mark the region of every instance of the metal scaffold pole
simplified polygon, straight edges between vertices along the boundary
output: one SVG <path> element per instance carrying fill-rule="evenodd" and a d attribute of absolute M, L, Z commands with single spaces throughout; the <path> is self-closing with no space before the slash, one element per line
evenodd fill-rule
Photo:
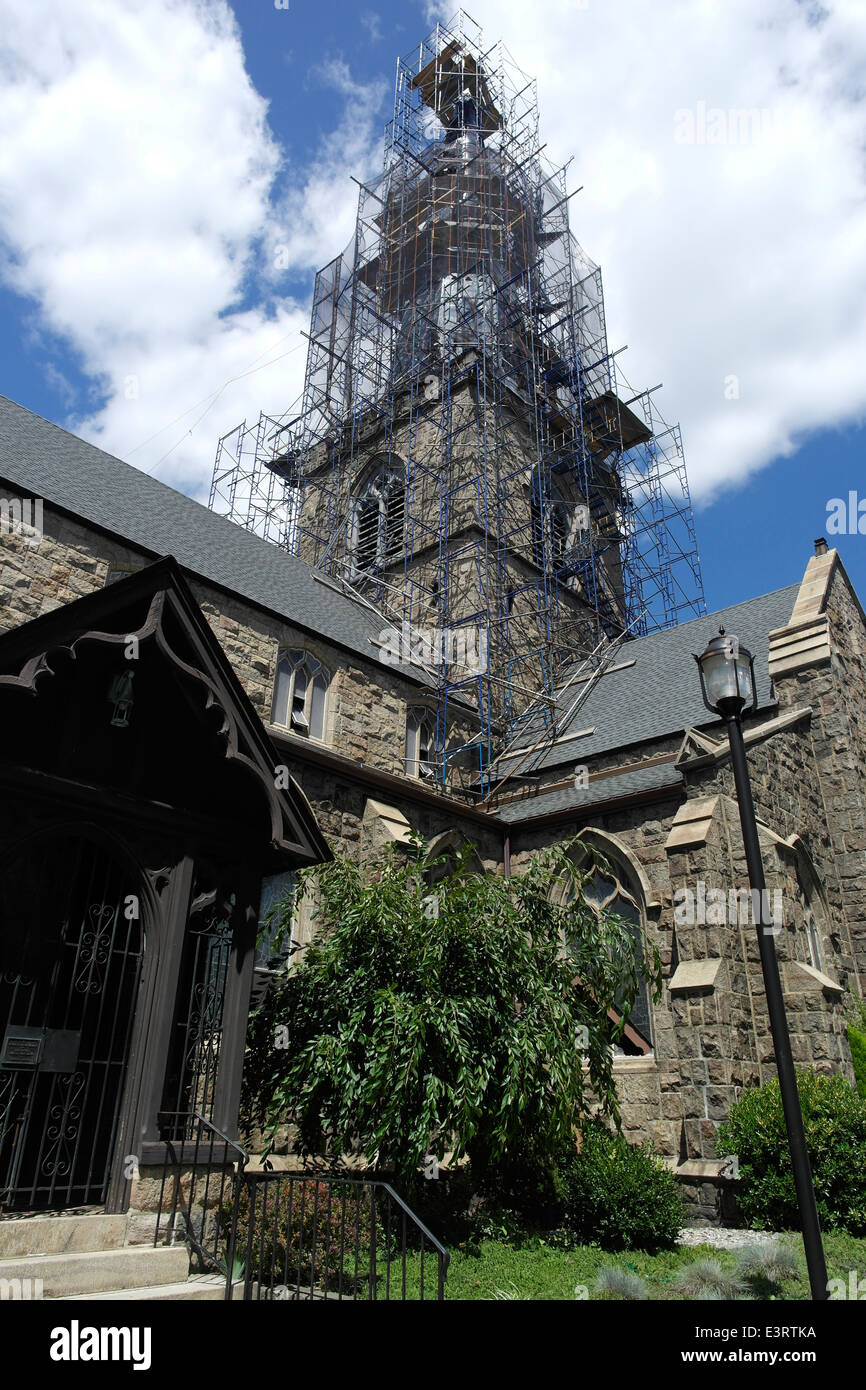
<path fill-rule="evenodd" d="M 666 627 L 704 612 L 699 561 L 680 434 L 659 415 L 653 391 L 633 391 L 608 345 L 601 274 L 571 234 L 567 169 L 550 166 L 540 142 L 535 83 L 517 68 L 500 44 L 486 48 L 479 27 L 462 12 L 397 63 L 393 117 L 387 129 L 382 176 L 358 185 L 358 210 L 353 241 L 315 276 L 303 400 L 289 416 L 239 428 L 220 442 L 210 504 L 264 538 L 283 545 L 380 609 L 387 621 L 441 634 L 435 664 L 439 776 L 449 786 L 458 774 L 480 800 L 496 785 L 498 754 L 528 729 L 555 720 L 556 690 L 597 646 Z"/>

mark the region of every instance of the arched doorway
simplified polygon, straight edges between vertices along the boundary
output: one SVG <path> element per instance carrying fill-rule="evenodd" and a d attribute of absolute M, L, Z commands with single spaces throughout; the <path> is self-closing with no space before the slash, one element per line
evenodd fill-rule
<path fill-rule="evenodd" d="M 40 836 L 8 852 L 0 866 L 0 1202 L 5 1210 L 45 1210 L 99 1204 L 105 1201 L 137 1000 L 143 948 L 139 878 L 118 853 L 80 832 Z"/>

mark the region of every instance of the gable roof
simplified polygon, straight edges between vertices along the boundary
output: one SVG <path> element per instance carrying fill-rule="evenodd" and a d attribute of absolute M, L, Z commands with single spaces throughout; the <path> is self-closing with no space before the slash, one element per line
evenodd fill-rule
<path fill-rule="evenodd" d="M 174 555 L 184 569 L 372 662 L 380 650 L 375 644 L 389 620 L 341 591 L 306 563 L 222 517 L 192 499 L 0 395 L 0 476 L 19 488 L 155 556 Z M 581 762 L 593 756 L 713 722 L 702 704 L 693 656 L 721 626 L 735 633 L 755 653 L 760 705 L 774 703 L 768 672 L 768 632 L 789 622 L 800 585 L 794 584 L 703 617 L 622 644 L 612 666 L 592 688 L 586 701 L 557 729 L 557 743 L 521 761 L 520 772 Z M 393 662 L 393 669 L 414 683 L 431 686 L 434 680 L 421 669 Z M 568 709 L 580 686 L 574 685 L 565 696 L 564 709 Z M 562 742 L 564 735 L 590 729 L 584 737 Z M 502 758 L 499 769 L 505 774 L 516 760 Z M 525 749 L 533 739 L 528 733 L 519 742 Z"/>
<path fill-rule="evenodd" d="M 273 774 L 282 761 L 175 560 L 169 556 L 115 583 L 53 610 L 0 635 L 0 689 L 37 695 L 43 681 L 52 677 L 61 653 L 75 659 L 79 649 L 94 643 L 123 651 L 133 636 L 142 643 L 154 641 L 162 656 L 196 687 L 201 710 L 210 719 L 213 710 L 223 717 L 217 734 L 224 760 L 241 765 L 257 779 L 271 818 L 271 847 L 290 852 L 302 863 L 321 863 L 333 858 L 308 801 L 293 778 L 281 786 Z M 181 650 L 168 634 L 166 619 L 169 611 L 181 636 Z M 14 738 L 4 760 L 13 761 Z"/>
<path fill-rule="evenodd" d="M 390 624 L 384 616 L 337 590 L 332 581 L 316 573 L 307 563 L 249 532 L 178 491 L 31 412 L 4 396 L 0 396 L 0 477 L 28 494 L 82 519 L 155 557 L 173 555 L 188 572 L 241 596 L 290 622 L 375 662 L 379 649 L 372 644 Z M 431 682 L 422 669 L 392 662 L 402 675 L 425 686 Z"/>
<path fill-rule="evenodd" d="M 593 685 L 583 703 L 558 727 L 556 743 L 544 746 L 528 758 L 502 759 L 499 766 L 503 774 L 520 762 L 520 773 L 566 764 L 576 764 L 603 753 L 678 733 L 689 726 L 704 726 L 715 721 L 702 702 L 698 673 L 693 656 L 700 653 L 720 626 L 737 635 L 754 656 L 760 708 L 776 703 L 768 671 L 770 631 L 788 623 L 801 585 L 793 584 L 707 615 L 621 644 L 608 670 Z M 564 695 L 561 711 L 566 714 L 581 687 L 574 683 Z M 522 748 L 531 747 L 532 737 L 528 732 L 519 739 Z M 568 733 L 584 736 L 564 740 Z"/>

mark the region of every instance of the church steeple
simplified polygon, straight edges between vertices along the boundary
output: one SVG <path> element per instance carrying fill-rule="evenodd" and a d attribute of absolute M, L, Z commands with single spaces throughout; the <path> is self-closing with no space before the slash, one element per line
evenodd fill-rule
<path fill-rule="evenodd" d="M 462 13 L 448 28 L 441 25 L 398 67 L 394 118 L 388 128 L 382 176 L 360 190 L 355 234 L 348 248 L 316 276 L 303 406 L 291 424 L 273 429 L 260 466 L 284 481 L 283 502 L 291 501 L 287 538 L 302 557 L 364 593 L 394 622 L 454 633 L 474 631 L 488 663 L 484 671 L 468 670 L 443 655 L 436 671 L 442 716 L 456 694 L 472 702 L 482 722 L 481 785 L 496 743 L 515 737 L 535 691 L 550 711 L 562 671 L 608 636 L 639 634 L 701 612 L 700 576 L 679 432 L 661 422 L 650 394 L 625 387 L 607 343 L 600 272 L 571 236 L 566 171 L 547 165 L 539 139 L 535 83 L 513 67 L 500 45 L 485 49 L 477 26 Z"/>

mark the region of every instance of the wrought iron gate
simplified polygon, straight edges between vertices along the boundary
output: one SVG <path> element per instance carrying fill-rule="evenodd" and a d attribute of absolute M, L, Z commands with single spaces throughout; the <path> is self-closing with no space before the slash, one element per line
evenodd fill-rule
<path fill-rule="evenodd" d="M 217 875 L 207 866 L 198 866 L 186 931 L 173 1020 L 160 1123 L 160 1138 L 178 1141 L 192 1136 L 178 1127 L 181 1115 L 198 1115 L 212 1122 L 221 1053 L 223 1008 L 233 940 L 232 920 L 236 897 L 228 886 L 209 887 L 209 882 Z"/>
<path fill-rule="evenodd" d="M 2 862 L 0 886 L 0 1201 L 5 1209 L 39 1210 L 104 1203 L 140 978 L 142 936 L 136 883 L 122 865 L 101 847 L 82 837 L 44 840 Z"/>

